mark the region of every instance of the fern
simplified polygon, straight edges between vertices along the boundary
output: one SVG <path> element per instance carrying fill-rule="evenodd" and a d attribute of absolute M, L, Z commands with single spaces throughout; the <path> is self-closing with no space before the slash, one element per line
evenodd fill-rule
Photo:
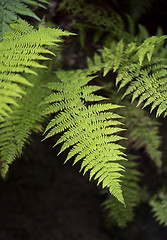
<path fill-rule="evenodd" d="M 161 192 L 158 196 L 159 200 L 153 199 L 150 201 L 151 208 L 152 206 L 152 211 L 154 212 L 154 216 L 159 223 L 160 224 L 165 226 L 166 228 L 167 226 L 167 195 L 165 193 Z"/>
<path fill-rule="evenodd" d="M 130 144 L 134 148 L 137 150 L 143 147 L 145 148 L 145 151 L 158 167 L 161 167 L 162 163 L 161 160 L 162 154 L 160 150 L 161 143 L 161 139 L 159 135 L 159 129 L 160 123 L 151 117 L 147 112 L 140 108 L 135 108 L 136 103 L 131 103 L 127 97 L 123 102 L 124 108 L 118 108 L 117 113 L 124 117 L 124 123 L 127 129 L 126 133 L 128 140 L 126 145 Z M 113 55 L 110 55 L 111 51 L 107 48 L 102 51 L 103 62 L 100 54 L 95 54 L 93 60 L 89 58 L 87 62 L 88 64 L 88 71 L 93 74 L 99 72 L 103 69 L 103 75 L 106 75 L 113 68 L 115 70 L 120 63 L 123 59 L 122 55 L 123 49 L 118 45 L 116 49 L 116 52 L 118 60 L 117 63 Z M 113 86 L 113 82 L 105 84 L 105 89 L 109 97 L 113 103 L 120 105 L 122 104 L 121 94 L 118 93 Z M 106 77 L 107 82 L 108 77 Z M 104 78 L 102 80 L 104 83 Z M 122 42 L 119 43 L 122 45 Z M 111 64 L 112 61 L 112 66 Z"/>
<path fill-rule="evenodd" d="M 127 97 L 123 102 L 124 108 L 117 109 L 117 113 L 124 117 L 124 123 L 128 131 L 126 131 L 128 140 L 128 144 L 132 144 L 133 148 L 137 150 L 143 147 L 145 148 L 145 151 L 158 167 L 161 167 L 162 163 L 161 160 L 162 154 L 160 150 L 161 143 L 161 139 L 159 135 L 159 129 L 160 123 L 150 116 L 147 112 L 140 108 L 135 108 L 136 103 L 131 103 Z M 103 55 L 104 62 L 102 62 L 102 58 L 99 54 L 95 54 L 93 60 L 89 58 L 87 62 L 88 64 L 88 71 L 93 74 L 99 72 L 103 69 L 103 75 L 106 75 L 111 69 L 111 61 L 107 59 L 108 52 L 105 51 L 111 51 L 107 47 L 104 51 Z M 114 87 L 112 82 L 105 84 L 105 90 L 113 103 L 120 105 L 122 104 L 121 94 L 118 94 Z M 113 59 L 113 64 L 116 66 L 119 62 L 114 64 L 114 57 Z M 118 50 L 117 55 L 121 55 Z M 106 81 L 108 78 L 106 76 Z M 104 83 L 104 78 L 102 80 Z M 105 59 L 104 57 L 106 53 Z"/>
<path fill-rule="evenodd" d="M 24 89 L 26 91 L 26 95 L 22 99 L 18 100 L 19 107 L 13 106 L 12 108 L 12 112 L 9 117 L 7 117 L 2 121 L 0 123 L 0 164 L 1 170 L 0 172 L 2 177 L 5 177 L 8 170 L 9 166 L 16 158 L 21 156 L 25 143 L 27 143 L 30 135 L 32 131 L 41 131 L 41 123 L 43 120 L 42 111 L 44 110 L 44 106 L 40 104 L 44 99 L 49 94 L 44 87 L 43 89 L 43 79 L 49 76 L 47 72 L 45 75 L 43 70 L 38 77 L 35 74 L 28 78 L 29 82 L 34 84 L 33 87 L 25 86 Z"/>
<path fill-rule="evenodd" d="M 40 20 L 38 16 L 28 7 L 28 5 L 45 8 L 44 4 L 49 2 L 46 0 L 36 0 L 38 1 L 30 0 L 0 0 L 0 39 L 1 39 L 3 35 L 7 32 L 11 30 L 10 25 L 12 21 L 16 21 L 18 18 L 17 14 L 18 15 L 21 15 L 28 16 L 32 17 L 38 20 Z"/>
<path fill-rule="evenodd" d="M 138 98 L 138 102 L 137 106 L 143 103 L 143 108 L 151 104 L 151 113 L 157 106 L 157 116 L 161 115 L 163 112 L 165 117 L 167 114 L 167 94 L 166 87 L 167 83 L 166 76 L 167 75 L 166 66 L 161 60 L 151 59 L 155 45 L 161 42 L 167 37 L 165 36 L 158 37 L 154 36 L 145 40 L 143 44 L 138 47 L 134 41 L 126 46 L 124 44 L 122 40 L 118 44 L 112 43 L 111 49 L 105 48 L 101 51 L 103 60 L 104 72 L 104 76 L 112 69 L 117 72 L 116 84 L 119 85 L 119 90 L 126 86 L 126 90 L 123 96 L 124 97 L 130 94 L 133 94 L 132 98 L 132 102 Z M 116 52 L 112 50 L 116 48 Z M 115 45 L 115 48 L 112 47 Z M 147 56 L 147 59 L 144 57 Z"/>
<path fill-rule="evenodd" d="M 130 161 L 122 163 L 126 169 L 125 173 L 122 179 L 122 187 L 123 195 L 125 200 L 126 208 L 115 199 L 110 194 L 103 204 L 105 212 L 106 210 L 107 219 L 107 223 L 109 226 L 113 223 L 112 222 L 122 228 L 126 226 L 128 222 L 132 221 L 134 217 L 134 208 L 140 203 L 142 195 L 141 193 L 142 191 L 141 187 L 139 185 L 140 176 L 141 174 L 136 170 L 137 164 L 134 160 L 134 156 L 130 155 L 129 154 L 128 159 Z"/>
<path fill-rule="evenodd" d="M 25 93 L 22 86 L 25 85 L 33 85 L 20 73 L 27 73 L 36 74 L 32 68 L 44 68 L 46 67 L 36 62 L 40 60 L 45 60 L 50 59 L 42 54 L 51 54 L 53 53 L 42 46 L 47 45 L 55 45 L 56 42 L 61 42 L 60 37 L 69 35 L 69 33 L 59 29 L 43 28 L 42 27 L 38 30 L 36 30 L 26 22 L 20 19 L 17 23 L 10 25 L 13 31 L 5 34 L 4 37 L 5 41 L 0 43 L 0 94 L 0 120 L 3 121 L 5 116 L 7 116 L 11 111 L 11 105 L 17 105 L 17 99 L 21 98 Z"/>
<path fill-rule="evenodd" d="M 56 75 L 61 82 L 55 83 L 49 83 L 49 88 L 56 91 L 56 93 L 51 94 L 44 102 L 51 105 L 44 111 L 47 114 L 56 113 L 56 115 L 50 122 L 47 127 L 45 132 L 46 134 L 45 139 L 61 132 L 65 131 L 63 134 L 54 146 L 60 143 L 64 142 L 59 153 L 70 147 L 71 149 L 69 152 L 65 162 L 72 158 L 76 155 L 74 162 L 74 164 L 81 160 L 82 160 L 81 170 L 84 170 L 84 174 L 90 169 L 90 180 L 94 175 L 94 179 L 98 179 L 98 184 L 102 183 L 102 187 L 108 187 L 111 194 L 113 194 L 120 202 L 124 202 L 119 178 L 123 175 L 119 172 L 124 170 L 124 167 L 118 161 L 125 159 L 125 154 L 120 151 L 124 148 L 115 142 L 123 138 L 115 134 L 124 129 L 117 126 L 121 124 L 117 119 L 121 117 L 111 111 L 120 106 L 109 103 L 98 103 L 90 105 L 85 102 L 92 102 L 103 101 L 103 97 L 95 95 L 92 93 L 102 88 L 97 86 L 85 85 L 95 77 L 93 76 L 88 76 L 85 70 L 67 71 L 58 71 Z"/>
<path fill-rule="evenodd" d="M 61 41 L 61 37 L 70 35 L 70 33 L 57 29 L 46 28 L 41 24 L 38 31 L 21 19 L 17 20 L 20 15 L 29 16 L 39 20 L 29 7 L 43 7 L 47 0 L 15 0 L 0 0 L 0 32 L 1 36 L 0 51 L 0 175 L 5 178 L 10 165 L 16 158 L 21 156 L 32 132 L 42 130 L 42 123 L 49 114 L 53 117 L 48 124 L 44 133 L 46 139 L 61 133 L 59 139 L 54 146 L 61 144 L 59 154 L 68 149 L 68 153 L 65 162 L 72 160 L 73 164 L 81 163 L 80 171 L 90 174 L 90 181 L 93 177 L 103 188 L 107 188 L 111 194 L 104 203 L 105 208 L 108 212 L 108 218 L 112 218 L 121 228 L 133 219 L 135 207 L 139 204 L 143 197 L 143 190 L 139 185 L 140 174 L 137 170 L 137 164 L 130 156 L 127 163 L 125 150 L 132 147 L 138 150 L 144 148 L 149 156 L 160 168 L 161 164 L 160 139 L 158 131 L 159 124 L 144 110 L 134 105 L 145 107 L 151 104 L 151 111 L 157 108 L 157 116 L 162 114 L 167 115 L 167 72 L 164 58 L 166 58 L 166 47 L 161 51 L 167 36 L 150 36 L 145 28 L 140 26 L 137 35 L 135 26 L 130 17 L 126 20 L 112 9 L 110 14 L 99 7 L 89 3 L 85 4 L 84 0 L 62 0 L 60 6 L 68 4 L 68 8 L 73 14 L 74 19 L 73 24 L 81 33 L 81 40 L 83 45 L 87 29 L 94 32 L 94 43 L 105 38 L 104 48 L 95 54 L 94 60 L 88 59 L 88 68 L 84 70 L 67 71 L 57 70 L 53 80 L 51 75 L 44 76 L 45 72 L 34 70 L 47 67 L 40 62 L 50 59 L 50 55 L 54 55 L 46 45 L 51 48 Z M 92 80 L 97 81 L 97 74 L 103 70 L 103 79 L 111 76 L 119 91 L 119 96 L 109 83 L 108 98 L 95 94 L 98 90 L 102 91 L 102 87 L 91 84 Z M 159 194 L 160 201 L 153 199 L 150 203 L 158 221 L 167 227 L 166 212 L 166 194 Z M 132 104 L 127 97 L 123 102 L 125 108 L 121 108 L 122 102 L 121 98 L 132 94 Z M 49 79 L 50 83 L 46 85 L 43 78 Z M 125 130 L 124 126 L 128 130 L 120 136 L 120 132 Z M 154 47 L 159 43 L 159 48 Z M 9 26 L 12 21 L 16 22 Z"/>

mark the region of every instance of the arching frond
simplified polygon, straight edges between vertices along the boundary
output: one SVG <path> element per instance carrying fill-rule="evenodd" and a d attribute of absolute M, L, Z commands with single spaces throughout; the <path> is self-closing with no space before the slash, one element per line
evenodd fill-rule
<path fill-rule="evenodd" d="M 124 88 L 126 85 L 126 90 L 123 96 L 124 97 L 127 95 L 132 94 L 132 102 L 136 99 L 138 99 L 138 105 L 143 104 L 143 108 L 151 104 L 151 113 L 157 107 L 157 116 L 161 115 L 163 112 L 165 117 L 167 114 L 167 73 L 166 66 L 161 59 L 158 60 L 152 57 L 153 52 L 155 45 L 161 42 L 167 38 L 166 36 L 156 37 L 158 36 L 152 36 L 144 41 L 139 47 L 133 42 L 126 46 L 121 40 L 114 48 L 109 49 L 105 48 L 102 52 L 103 63 L 104 67 L 104 76 L 112 69 L 117 72 L 116 84 L 119 86 L 119 89 Z M 144 57 L 147 56 L 147 59 Z"/>
<path fill-rule="evenodd" d="M 124 148 L 116 142 L 123 138 L 116 134 L 124 129 L 118 126 L 122 124 L 117 120 L 121 117 L 112 111 L 120 106 L 109 103 L 100 103 L 86 104 L 86 102 L 95 102 L 102 101 L 105 97 L 98 96 L 93 93 L 102 87 L 87 85 L 87 83 L 92 80 L 95 76 L 88 76 L 85 70 L 67 71 L 59 71 L 55 74 L 61 80 L 57 83 L 50 83 L 49 88 L 56 91 L 47 98 L 44 102 L 51 105 L 43 112 L 46 114 L 56 113 L 55 117 L 51 120 L 46 129 L 46 138 L 53 136 L 57 133 L 64 132 L 56 144 L 63 143 L 60 153 L 69 147 L 71 148 L 68 154 L 66 161 L 67 161 L 75 156 L 74 164 L 81 160 L 82 160 L 81 170 L 84 169 L 84 173 L 90 170 L 90 179 L 93 177 L 98 180 L 98 184 L 102 183 L 102 187 L 108 187 L 110 191 L 120 202 L 124 202 L 122 195 L 120 182 L 121 172 L 125 169 L 118 161 L 125 159 L 125 155 L 121 150 Z"/>
<path fill-rule="evenodd" d="M 32 68 L 44 68 L 46 67 L 36 62 L 40 60 L 45 60 L 50 59 L 43 54 L 52 54 L 52 52 L 46 49 L 43 45 L 53 45 L 61 41 L 60 37 L 69 35 L 69 33 L 65 31 L 59 29 L 43 28 L 42 27 L 38 30 L 36 30 L 26 22 L 20 19 L 16 23 L 11 25 L 12 31 L 4 35 L 4 41 L 0 43 L 0 106 L 0 120 L 3 121 L 4 117 L 8 115 L 11 110 L 11 105 L 17 105 L 17 99 L 21 98 L 25 93 L 22 87 L 24 85 L 32 85 L 21 73 L 27 73 L 36 74 Z"/>

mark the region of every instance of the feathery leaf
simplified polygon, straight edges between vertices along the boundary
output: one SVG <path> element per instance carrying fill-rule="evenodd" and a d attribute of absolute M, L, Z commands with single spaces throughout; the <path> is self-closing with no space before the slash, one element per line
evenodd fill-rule
<path fill-rule="evenodd" d="M 4 41 L 0 43 L 0 106 L 0 120 L 3 121 L 4 117 L 8 115 L 11 110 L 11 105 L 17 105 L 17 99 L 21 98 L 26 92 L 22 90 L 24 85 L 32 85 L 21 73 L 28 73 L 35 74 L 34 68 L 44 68 L 46 67 L 36 62 L 40 60 L 45 60 L 49 59 L 45 54 L 54 54 L 43 46 L 46 45 L 54 45 L 57 43 L 61 42 L 60 37 L 64 36 L 68 36 L 70 33 L 63 31 L 59 29 L 43 28 L 36 30 L 26 22 L 20 19 L 16 23 L 11 25 L 12 31 L 4 35 Z"/>
<path fill-rule="evenodd" d="M 70 147 L 71 149 L 68 154 L 67 158 L 65 162 L 74 157 L 75 157 L 74 164 L 81 160 L 82 160 L 81 170 L 84 169 L 84 174 L 88 171 L 90 171 L 90 178 L 98 179 L 98 184 L 102 183 L 102 187 L 108 187 L 111 194 L 113 194 L 120 202 L 124 203 L 120 182 L 120 178 L 122 175 L 120 172 L 124 171 L 124 167 L 118 162 L 121 160 L 125 160 L 127 156 L 120 150 L 125 149 L 120 145 L 116 142 L 122 139 L 124 139 L 116 134 L 124 129 L 117 127 L 122 124 L 117 120 L 121 117 L 112 111 L 120 106 L 109 103 L 95 103 L 87 105 L 86 102 L 91 100 L 93 95 L 93 101 L 100 101 L 104 98 L 97 99 L 93 93 L 100 88 L 96 86 L 86 85 L 89 82 L 95 77 L 93 76 L 89 76 L 85 70 L 67 71 L 57 71 L 57 77 L 61 80 L 57 83 L 51 83 L 47 86 L 53 90 L 57 91 L 45 99 L 45 103 L 50 103 L 50 105 L 44 112 L 45 114 L 56 113 L 55 117 L 50 122 L 47 127 L 45 132 L 46 134 L 45 139 L 49 137 L 53 136 L 57 133 L 64 132 L 63 134 L 55 145 L 64 142 L 59 153 Z"/>

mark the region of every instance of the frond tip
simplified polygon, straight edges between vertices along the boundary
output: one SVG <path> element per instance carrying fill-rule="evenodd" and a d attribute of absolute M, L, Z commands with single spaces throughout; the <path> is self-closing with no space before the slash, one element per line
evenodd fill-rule
<path fill-rule="evenodd" d="M 68 154 L 67 158 L 65 162 L 74 157 L 75 157 L 74 164 L 81 160 L 82 160 L 81 170 L 84 170 L 84 174 L 88 171 L 90 171 L 90 178 L 98 179 L 98 184 L 102 183 L 102 187 L 108 187 L 110 191 L 120 202 L 124 203 L 120 182 L 121 182 L 120 178 L 122 175 L 120 172 L 124 171 L 124 167 L 118 162 L 121 160 L 125 160 L 125 154 L 120 150 L 125 149 L 116 142 L 124 138 L 117 135 L 117 133 L 123 130 L 119 125 L 123 124 L 117 120 L 121 117 L 112 111 L 120 106 L 109 103 L 95 103 L 88 105 L 85 103 L 88 101 L 98 102 L 104 99 L 104 97 L 97 96 L 91 92 L 96 91 L 100 88 L 96 86 L 85 85 L 95 77 L 93 76 L 88 76 L 85 70 L 78 70 L 76 71 L 71 71 L 67 72 L 58 70 L 57 75 L 61 82 L 48 84 L 50 89 L 57 91 L 46 98 L 45 103 L 50 104 L 50 106 L 45 110 L 45 114 L 56 113 L 55 117 L 50 122 L 47 127 L 45 132 L 46 134 L 45 138 L 51 137 L 60 132 L 64 132 L 55 145 L 63 142 L 60 153 L 70 147 L 71 149 Z"/>
<path fill-rule="evenodd" d="M 122 180 L 122 185 L 123 195 L 125 200 L 126 208 L 120 203 L 111 195 L 109 195 L 107 199 L 104 201 L 103 205 L 107 215 L 106 214 L 107 219 L 106 219 L 109 226 L 110 228 L 112 224 L 113 223 L 117 223 L 118 226 L 122 228 L 127 226 L 127 223 L 131 222 L 133 220 L 134 216 L 134 208 L 138 205 L 141 200 L 141 197 L 142 189 L 139 185 L 140 176 L 141 174 L 136 170 L 137 164 L 134 160 L 135 160 L 135 156 L 131 155 L 128 155 L 128 161 L 121 163 L 125 166 L 126 170 Z"/>

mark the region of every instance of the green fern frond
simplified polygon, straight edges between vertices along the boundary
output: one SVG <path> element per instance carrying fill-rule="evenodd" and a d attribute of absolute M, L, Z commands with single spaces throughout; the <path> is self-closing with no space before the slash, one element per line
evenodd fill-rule
<path fill-rule="evenodd" d="M 118 76 L 117 79 L 117 83 L 121 81 L 119 88 L 120 89 L 127 85 L 128 85 L 126 90 L 123 96 L 124 97 L 127 95 L 132 94 L 132 102 L 136 99 L 138 98 L 138 102 L 137 106 L 141 104 L 143 104 L 143 108 L 151 104 L 151 113 L 157 107 L 157 111 L 156 115 L 159 116 L 164 112 L 165 117 L 167 114 L 167 86 L 166 88 L 167 82 L 167 74 L 166 65 L 160 63 L 154 62 L 149 66 L 146 65 L 141 67 L 140 68 L 138 64 L 132 64 L 128 66 L 125 66 L 124 69 L 119 70 Z"/>
<path fill-rule="evenodd" d="M 127 133 L 128 143 L 133 146 L 137 150 L 144 147 L 145 151 L 158 167 L 161 167 L 162 163 L 161 160 L 162 154 L 160 150 L 161 143 L 161 139 L 159 133 L 159 123 L 154 119 L 145 111 L 139 107 L 135 109 L 136 101 L 135 104 L 130 102 L 128 98 L 123 100 L 124 108 L 117 109 L 117 113 L 124 117 L 124 123 L 127 129 Z M 128 71 L 129 66 L 132 68 L 135 76 L 140 75 L 140 71 L 146 71 L 141 69 L 139 62 L 135 63 L 137 57 L 135 56 L 137 48 L 136 47 L 136 43 L 132 43 L 128 45 L 126 49 L 122 41 L 120 41 L 117 48 L 116 47 L 115 43 L 112 43 L 111 49 L 105 48 L 99 52 L 103 54 L 100 56 L 99 54 L 95 54 L 93 60 L 88 58 L 88 71 L 93 74 L 102 70 L 102 68 L 104 77 L 109 71 L 117 69 L 118 72 L 117 81 L 121 75 L 122 78 L 121 86 L 122 88 L 127 81 L 131 82 L 133 78 L 132 78 Z M 120 105 L 122 104 L 121 94 L 118 93 L 113 86 L 113 83 L 110 83 L 105 86 L 105 89 L 108 93 L 109 98 L 111 99 L 111 102 Z M 154 67 L 155 70 L 161 68 L 160 64 L 156 63 Z M 125 59 L 125 55 L 126 57 L 130 63 L 129 65 Z M 120 67 L 123 72 L 122 76 L 120 72 L 119 69 Z M 153 66 L 148 66 L 147 68 L 153 69 Z M 126 70 L 123 71 L 122 64 Z M 123 52 L 126 51 L 126 56 Z M 134 63 L 131 64 L 132 59 Z M 125 60 L 127 65 L 125 67 Z M 163 70 L 161 73 L 163 77 Z M 117 56 L 115 60 L 115 55 Z M 115 50 L 116 54 L 114 55 Z M 138 71 L 135 70 L 138 69 Z"/>
<path fill-rule="evenodd" d="M 117 127 L 121 124 L 118 120 L 120 116 L 112 112 L 112 111 L 120 106 L 109 103 L 95 103 L 91 105 L 85 104 L 92 101 L 94 102 L 101 101 L 105 98 L 94 95 L 93 92 L 101 89 L 97 86 L 85 85 L 95 77 L 93 76 L 87 76 L 86 70 L 66 71 L 59 71 L 56 73 L 61 82 L 48 84 L 50 89 L 57 91 L 46 98 L 45 103 L 50 103 L 50 105 L 44 112 L 45 114 L 56 113 L 56 115 L 50 122 L 47 127 L 45 132 L 46 134 L 45 139 L 63 131 L 64 133 L 55 145 L 64 142 L 59 153 L 70 147 L 71 149 L 68 154 L 66 162 L 75 156 L 74 164 L 81 160 L 82 160 L 81 170 L 84 169 L 84 174 L 88 171 L 90 171 L 90 179 L 93 177 L 98 180 L 98 184 L 102 183 L 102 187 L 108 187 L 110 191 L 120 202 L 124 203 L 120 182 L 121 173 L 119 173 L 125 169 L 118 161 L 125 159 L 125 154 L 120 150 L 125 149 L 116 142 L 122 139 L 124 139 L 116 134 L 124 129 Z"/>
<path fill-rule="evenodd" d="M 0 173 L 2 177 L 5 177 L 8 170 L 9 166 L 16 158 L 21 156 L 25 143 L 27 142 L 32 131 L 41 131 L 41 123 L 43 119 L 42 113 L 44 109 L 44 106 L 40 104 L 44 99 L 51 92 L 43 88 L 42 81 L 46 75 L 43 70 L 41 75 L 40 72 L 38 77 L 34 75 L 28 78 L 29 82 L 34 84 L 33 87 L 24 87 L 26 94 L 22 99 L 18 100 L 18 107 L 12 107 L 12 113 L 6 118 L 0 122 Z M 48 79 L 48 73 L 47 76 Z"/>
<path fill-rule="evenodd" d="M 103 61 L 104 69 L 104 76 L 112 69 L 117 72 L 116 84 L 119 85 L 119 90 L 126 86 L 126 90 L 123 96 L 124 97 L 132 93 L 132 102 L 136 99 L 138 99 L 138 105 L 143 104 L 143 108 L 151 104 L 151 113 L 157 107 L 157 116 L 160 116 L 163 112 L 166 117 L 167 111 L 167 73 L 166 66 L 161 59 L 157 60 L 154 56 L 152 60 L 151 59 L 155 45 L 156 44 L 164 40 L 167 36 L 158 37 L 154 36 L 145 40 L 143 44 L 139 46 L 133 42 L 126 46 L 121 40 L 115 47 L 116 51 L 112 49 L 114 48 L 108 49 L 106 48 L 101 52 Z M 148 59 L 144 58 L 146 54 Z"/>
<path fill-rule="evenodd" d="M 159 36 L 161 37 L 156 36 L 152 36 L 146 39 L 143 43 L 143 44 L 138 47 L 137 56 L 138 54 L 140 65 L 141 65 L 145 56 L 146 55 L 149 61 L 150 61 L 153 54 L 154 49 L 156 45 L 160 43 L 167 38 L 167 36 L 163 35 L 165 36 Z"/>
<path fill-rule="evenodd" d="M 93 58 L 94 59 L 87 58 L 88 71 L 93 74 L 94 73 L 96 73 L 102 70 L 103 70 L 103 76 L 106 76 L 108 72 L 114 69 L 114 71 L 116 71 L 120 64 L 122 60 L 123 58 L 124 60 L 124 46 L 122 41 L 120 41 L 117 45 L 114 41 L 111 43 L 111 47 L 110 49 L 105 47 L 104 48 L 103 50 L 99 50 L 99 52 L 102 54 L 100 55 L 96 53 L 95 54 Z M 113 50 L 117 49 L 116 50 L 116 51 Z M 117 57 L 114 56 L 116 55 Z"/>
<path fill-rule="evenodd" d="M 32 85 L 26 78 L 19 74 L 27 73 L 36 74 L 32 68 L 44 68 L 46 67 L 36 62 L 40 60 L 45 60 L 50 59 L 43 54 L 54 54 L 43 46 L 46 45 L 54 45 L 61 41 L 60 37 L 69 35 L 69 33 L 65 31 L 59 29 L 43 28 L 36 30 L 26 22 L 20 19 L 16 23 L 11 25 L 12 31 L 4 35 L 5 41 L 0 43 L 0 84 L 0 121 L 11 112 L 11 105 L 17 105 L 17 99 L 21 98 L 25 92 L 23 90 L 23 85 Z"/>
<path fill-rule="evenodd" d="M 160 224 L 165 226 L 166 228 L 167 226 L 167 194 L 162 192 L 158 195 L 159 200 L 155 199 L 152 199 L 150 202 L 151 208 L 152 206 L 152 211 L 154 212 L 154 216 L 159 223 Z"/>
<path fill-rule="evenodd" d="M 0 39 L 2 38 L 5 33 L 11 30 L 10 25 L 12 21 L 16 21 L 18 19 L 18 15 L 29 16 L 38 20 L 40 20 L 39 18 L 28 6 L 38 7 L 45 8 L 44 4 L 48 4 L 48 1 L 46 0 L 35 0 L 37 1 L 31 0 L 0 0 Z"/>
<path fill-rule="evenodd" d="M 103 205 L 107 215 L 107 224 L 111 226 L 112 222 L 117 224 L 118 226 L 122 228 L 126 226 L 129 222 L 133 220 L 134 216 L 134 210 L 136 206 L 140 203 L 141 199 L 141 194 L 142 190 L 140 186 L 139 185 L 140 176 L 141 174 L 136 170 L 137 164 L 134 160 L 134 156 L 129 155 L 131 156 L 128 156 L 128 162 L 124 162 L 123 165 L 124 166 L 126 170 L 123 178 L 122 179 L 122 187 L 123 195 L 125 200 L 126 208 L 111 195 L 109 195 L 107 199 L 104 201 Z"/>
<path fill-rule="evenodd" d="M 93 59 L 92 59 L 88 57 L 87 60 L 87 68 L 88 66 L 87 72 L 88 70 L 90 74 L 97 74 L 97 72 L 101 71 L 104 67 L 104 65 L 102 61 L 101 55 L 100 55 L 96 53 L 95 52 Z M 108 67 L 111 68 L 111 65 Z"/>

